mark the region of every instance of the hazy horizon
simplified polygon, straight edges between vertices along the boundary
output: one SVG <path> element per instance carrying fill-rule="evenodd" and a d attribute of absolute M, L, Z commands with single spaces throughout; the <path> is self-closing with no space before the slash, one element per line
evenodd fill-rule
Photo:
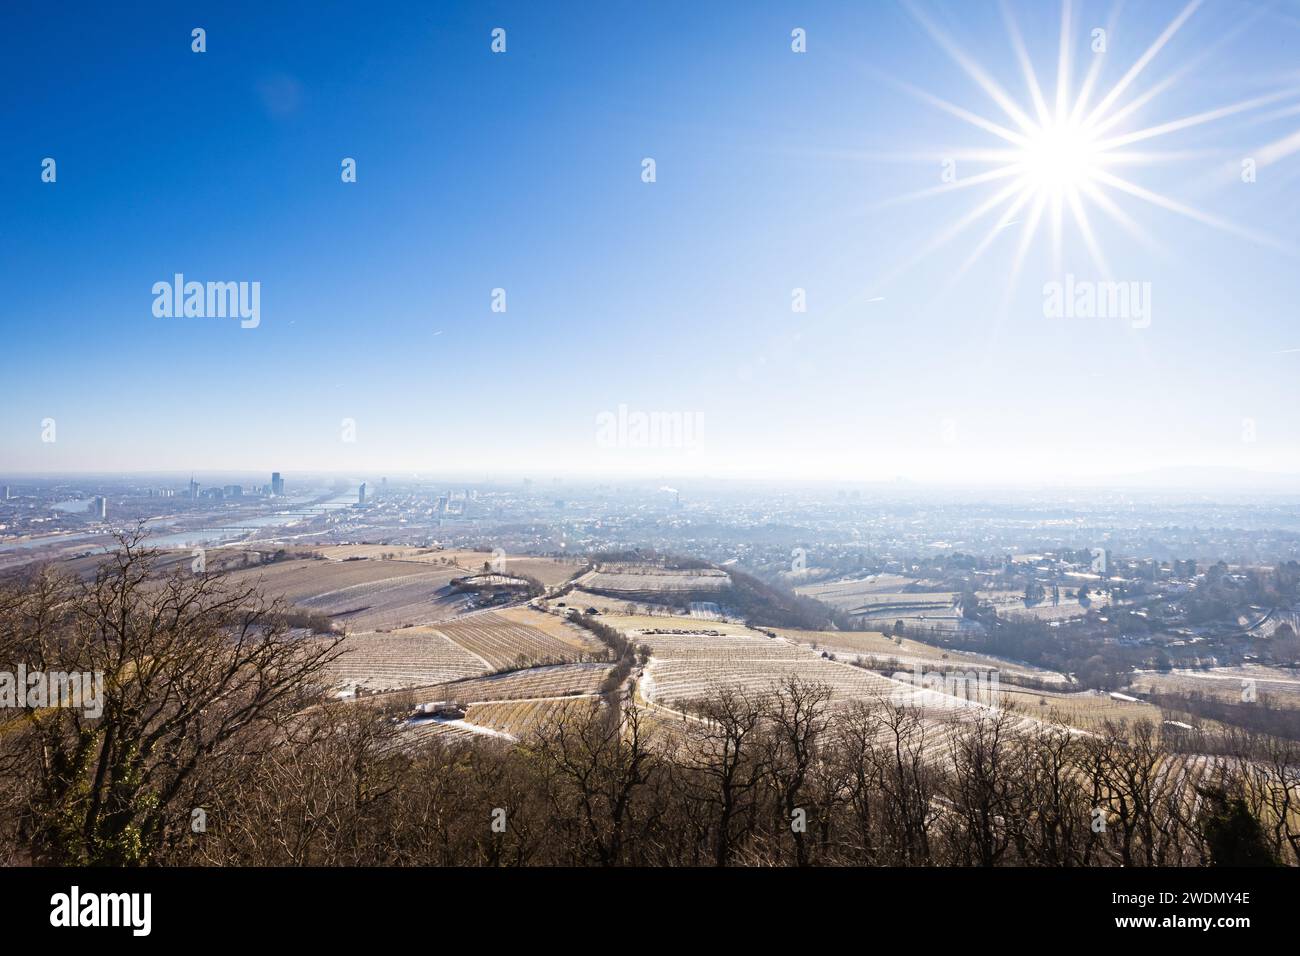
<path fill-rule="evenodd" d="M 286 481 L 351 480 L 433 483 L 516 484 L 526 481 L 539 485 L 568 482 L 576 486 L 613 484 L 650 485 L 677 482 L 698 486 L 755 487 L 771 489 L 804 487 L 885 492 L 904 489 L 962 494 L 996 493 L 1001 491 L 1134 493 L 1141 495 L 1221 495 L 1300 496 L 1300 474 L 1239 469 L 1165 469 L 1053 481 L 1033 480 L 925 480 L 899 476 L 878 479 L 788 478 L 759 476 L 679 475 L 665 472 L 619 473 L 546 472 L 523 469 L 482 470 L 429 468 L 412 471 L 397 469 L 333 470 L 277 468 Z M 57 472 L 0 472 L 0 481 L 19 480 L 159 479 L 185 483 L 192 477 L 204 484 L 238 478 L 263 484 L 272 472 L 261 468 L 228 467 L 215 469 L 181 469 L 77 470 Z"/>

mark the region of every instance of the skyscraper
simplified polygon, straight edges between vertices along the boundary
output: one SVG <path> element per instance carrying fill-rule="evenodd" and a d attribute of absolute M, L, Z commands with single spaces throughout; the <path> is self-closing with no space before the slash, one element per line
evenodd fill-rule
<path fill-rule="evenodd" d="M 360 485 L 358 495 L 358 505 L 365 505 L 366 493 L 367 485 L 363 481 Z"/>
<path fill-rule="evenodd" d="M 278 497 L 283 495 L 284 483 L 280 472 L 273 472 L 271 478 L 271 490 L 273 495 Z"/>

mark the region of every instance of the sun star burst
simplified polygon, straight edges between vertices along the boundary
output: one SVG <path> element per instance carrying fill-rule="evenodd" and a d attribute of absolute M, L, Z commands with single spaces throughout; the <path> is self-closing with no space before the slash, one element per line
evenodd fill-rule
<path fill-rule="evenodd" d="M 1136 200 L 1214 228 L 1295 254 L 1293 247 L 1167 197 L 1115 173 L 1116 166 L 1162 166 L 1197 154 L 1130 147 L 1300 95 L 1297 85 L 1139 128 L 1126 129 L 1127 124 L 1203 60 L 1204 52 L 1133 97 L 1134 84 L 1205 0 L 1190 0 L 1111 87 L 1096 99 L 1103 56 L 1094 56 L 1077 89 L 1073 82 L 1073 51 L 1078 47 L 1070 0 L 1063 0 L 1056 70 L 1056 87 L 1050 100 L 1039 82 L 1032 59 L 1006 0 L 1001 3 L 1009 41 L 1027 89 L 1027 102 L 1020 102 L 910 1 L 907 8 L 918 23 L 1004 115 L 1001 119 L 985 116 L 900 81 L 893 82 L 925 102 L 1002 141 L 999 145 L 942 154 L 943 161 L 971 162 L 990 167 L 894 200 L 907 201 L 964 190 L 997 187 L 993 195 L 936 235 L 917 254 L 890 274 L 897 274 L 992 214 L 994 222 L 952 280 L 961 275 L 989 248 L 1000 231 L 1023 218 L 1024 227 L 1008 276 L 1008 292 L 1043 222 L 1047 222 L 1054 269 L 1059 270 L 1063 233 L 1068 229 L 1079 236 L 1098 271 L 1108 278 L 1109 266 L 1090 217 L 1095 210 L 1145 246 L 1157 244 L 1125 208 Z M 1115 27 L 1118 5 L 1106 29 Z"/>

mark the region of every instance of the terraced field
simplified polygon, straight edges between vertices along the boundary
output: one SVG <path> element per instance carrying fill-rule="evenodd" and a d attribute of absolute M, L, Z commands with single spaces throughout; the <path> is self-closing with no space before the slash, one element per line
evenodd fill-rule
<path fill-rule="evenodd" d="M 802 660 L 758 659 L 692 659 L 652 661 L 646 670 L 641 690 L 647 698 L 675 706 L 712 697 L 722 690 L 761 692 L 774 690 L 782 681 L 794 676 L 806 681 L 826 684 L 832 691 L 832 701 L 859 698 L 889 697 L 898 687 L 897 683 L 868 671 L 808 656 Z"/>
<path fill-rule="evenodd" d="M 691 702 L 707 699 L 726 689 L 756 693 L 771 691 L 792 677 L 811 683 L 825 684 L 831 691 L 830 706 L 843 706 L 854 700 L 885 701 L 923 708 L 929 715 L 976 714 L 993 702 L 993 689 L 982 680 L 918 686 L 824 657 L 810 646 L 779 636 L 774 638 L 739 625 L 697 625 L 694 631 L 682 626 L 630 628 L 617 617 L 610 620 L 620 624 L 635 642 L 649 645 L 652 655 L 642 674 L 638 690 L 647 701 L 678 711 Z M 971 665 L 971 670 L 987 672 L 988 668 Z M 657 620 L 641 618 L 638 623 Z"/>
<path fill-rule="evenodd" d="M 347 635 L 341 646 L 342 654 L 331 667 L 331 676 L 341 687 L 361 687 L 370 692 L 432 685 L 483 674 L 490 669 L 483 660 L 431 629 L 409 628 L 389 633 L 363 633 Z"/>
<path fill-rule="evenodd" d="M 718 569 L 676 570 L 655 567 L 627 566 L 609 566 L 588 572 L 577 579 L 578 586 L 608 592 L 699 591 L 722 590 L 730 587 L 731 581 L 726 572 Z"/>
<path fill-rule="evenodd" d="M 1300 670 L 1249 664 L 1233 667 L 1221 667 L 1204 670 L 1177 669 L 1169 672 L 1143 672 L 1136 675 L 1129 686 L 1137 693 L 1182 693 L 1197 692 L 1231 703 L 1241 703 L 1245 691 L 1253 690 L 1257 698 L 1269 698 L 1281 706 L 1300 708 Z"/>
<path fill-rule="evenodd" d="M 342 561 L 348 558 L 380 559 L 389 556 L 397 560 L 440 566 L 455 566 L 458 575 L 481 571 L 485 562 L 494 562 L 496 558 L 492 552 L 422 548 L 412 546 L 352 544 L 331 546 L 320 549 L 320 553 L 331 560 Z M 587 566 L 584 560 L 575 558 L 555 558 L 518 555 L 504 555 L 503 573 L 533 577 L 549 587 L 559 586 Z"/>
<path fill-rule="evenodd" d="M 898 591 L 910 580 L 902 575 L 892 574 L 880 574 L 854 579 L 846 579 L 800 585 L 795 588 L 797 593 L 824 601 L 839 606 L 845 603 L 861 603 L 863 596 L 875 593 Z"/>
<path fill-rule="evenodd" d="M 401 745 L 406 746 L 417 746 L 434 740 L 443 745 L 456 745 L 480 743 L 486 739 L 512 739 L 510 735 L 487 728 L 477 728 L 465 721 L 410 720 L 402 726 L 402 736 Z"/>
<path fill-rule="evenodd" d="M 1062 598 L 1060 605 L 1054 605 L 1049 602 L 1027 607 L 1023 605 L 1000 608 L 998 613 L 1012 620 L 1059 621 L 1082 617 L 1092 610 L 1103 610 L 1109 605 L 1109 595 L 1102 593 L 1094 595 L 1086 607 L 1082 605 L 1075 599 Z"/>
<path fill-rule="evenodd" d="M 604 676 L 611 666 L 607 663 L 579 663 L 539 667 L 446 683 L 427 691 L 429 699 L 455 700 L 467 703 L 533 698 L 575 696 L 597 693 Z"/>
<path fill-rule="evenodd" d="M 706 635 L 710 633 L 745 635 L 751 637 L 764 638 L 763 634 L 739 623 L 711 621 L 704 622 L 684 614 L 667 615 L 651 614 L 620 615 L 609 616 L 604 623 L 617 628 L 639 643 L 643 638 L 648 641 L 653 636 L 667 637 L 673 634 Z"/>
<path fill-rule="evenodd" d="M 568 622 L 566 618 L 558 613 L 550 613 L 525 605 L 520 605 L 494 611 L 493 613 L 511 623 L 524 625 L 542 632 L 567 644 L 573 644 L 579 648 L 604 647 L 588 631 Z"/>
<path fill-rule="evenodd" d="M 1020 677 L 1065 686 L 1069 684 L 1069 679 L 1060 673 L 1020 662 L 1015 662 L 980 654 L 958 651 L 908 639 L 899 641 L 875 631 L 808 631 L 776 629 L 781 636 L 803 645 L 830 652 L 843 660 L 860 660 L 868 667 L 890 670 L 911 668 L 915 666 L 942 665 L 946 667 L 967 666 L 979 669 L 997 669 L 1001 675 L 1012 678 Z"/>
<path fill-rule="evenodd" d="M 784 640 L 770 638 L 757 634 L 720 634 L 715 635 L 703 634 L 642 634 L 636 641 L 650 645 L 654 658 L 664 660 L 713 660 L 720 661 L 743 660 L 806 660 L 810 658 L 809 651 Z"/>
<path fill-rule="evenodd" d="M 1146 703 L 1113 699 L 1109 694 L 1091 691 L 1072 693 L 1058 693 L 1011 688 L 1004 685 L 999 689 L 1003 706 L 1013 707 L 1018 712 L 1037 719 L 1058 721 L 1080 729 L 1090 729 L 1108 720 L 1133 722 L 1147 720 L 1158 724 L 1163 717 L 1159 708 Z"/>
<path fill-rule="evenodd" d="M 599 697 L 569 697 L 503 701 L 471 704 L 466 713 L 466 720 L 470 723 L 521 738 L 534 729 L 558 718 L 567 710 L 601 705 Z"/>
<path fill-rule="evenodd" d="M 865 594 L 860 597 L 858 609 L 876 609 L 896 607 L 931 606 L 940 608 L 953 606 L 961 596 L 955 592 L 940 591 L 942 592 L 882 592 Z"/>
<path fill-rule="evenodd" d="M 869 627 L 882 628 L 901 621 L 910 626 L 954 632 L 972 627 L 971 623 L 964 620 L 957 602 L 960 595 L 951 591 L 903 591 L 898 588 L 910 582 L 893 574 L 846 581 L 837 581 L 796 587 L 796 593 L 815 598 L 857 618 Z"/>
<path fill-rule="evenodd" d="M 286 561 L 235 573 L 235 582 L 259 586 L 270 596 L 281 596 L 298 606 L 323 612 L 351 631 L 364 631 L 449 620 L 464 608 L 466 599 L 447 590 L 448 582 L 463 573 L 460 569 L 435 567 L 415 562 L 374 560 L 338 561 L 305 559 Z"/>
<path fill-rule="evenodd" d="M 503 612 L 478 613 L 438 626 L 440 633 L 487 663 L 489 669 L 495 670 L 511 666 L 529 666 L 534 664 L 567 662 L 605 654 L 605 647 L 580 628 L 566 624 L 553 615 L 527 609 L 511 609 Z"/>
<path fill-rule="evenodd" d="M 537 580 L 547 587 L 556 587 L 566 582 L 584 569 L 586 565 L 585 560 L 514 555 L 505 555 L 499 568 L 505 574 L 526 576 Z M 450 555 L 460 566 L 477 571 L 481 570 L 485 561 L 492 562 L 493 554 L 481 552 L 454 551 L 444 553 Z"/>
<path fill-rule="evenodd" d="M 433 563 L 444 563 L 441 559 L 449 553 L 437 549 L 400 545 L 360 544 L 327 545 L 318 549 L 318 553 L 327 559 L 340 562 L 352 558 L 379 560 L 389 558 L 405 561 Z"/>
<path fill-rule="evenodd" d="M 855 611 L 869 606 L 880 607 L 909 605 L 942 607 L 951 605 L 957 596 L 954 592 L 946 591 L 924 592 L 907 592 L 900 590 L 910 580 L 897 575 L 874 575 L 863 578 L 797 586 L 796 593 L 817 599 L 845 611 Z"/>
<path fill-rule="evenodd" d="M 642 617 L 692 619 L 682 608 L 648 599 L 641 595 L 636 595 L 629 592 L 621 594 L 602 594 L 575 587 L 562 599 L 571 607 L 583 609 L 593 607 L 602 613 L 622 617 L 638 616 Z M 555 607 L 556 603 L 552 602 L 551 606 Z"/>

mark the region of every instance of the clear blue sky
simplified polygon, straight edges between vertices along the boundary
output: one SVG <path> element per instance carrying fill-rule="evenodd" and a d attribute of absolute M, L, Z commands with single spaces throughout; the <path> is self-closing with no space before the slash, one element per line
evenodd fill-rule
<path fill-rule="evenodd" d="M 373 472 L 577 472 L 875 478 L 1049 478 L 1172 465 L 1217 465 L 1300 472 L 1300 361 L 1298 228 L 1300 97 L 1300 12 L 1290 3 L 1211 1 L 1195 11 L 1114 103 L 1117 110 L 1175 75 L 1177 80 L 1110 130 L 1111 136 L 1250 101 L 1262 102 L 1127 148 L 1175 153 L 1116 173 L 1235 228 L 1232 232 L 1110 189 L 1106 195 L 1153 240 L 1149 248 L 1094 205 L 1087 210 L 1114 279 L 1151 284 L 1151 327 L 1115 318 L 1046 318 L 1043 285 L 1064 275 L 1103 279 L 1068 214 L 1058 270 L 1043 222 L 1009 283 L 1027 213 L 1001 230 L 965 273 L 956 272 L 996 221 L 997 211 L 924 256 L 927 243 L 1007 181 L 887 202 L 941 184 L 942 158 L 1010 144 L 910 92 L 902 83 L 1008 127 L 1013 122 L 926 30 L 928 18 L 1029 113 L 1031 98 L 997 3 L 890 3 L 257 3 L 66 5 L 8 1 L 0 19 L 0 329 L 5 353 L 0 471 L 192 469 Z M 155 318 L 151 287 L 181 271 L 190 280 L 261 282 L 261 326 L 217 318 Z M 695 448 L 602 448 L 596 440 L 596 416 L 625 404 L 633 411 L 691 412 L 703 420 Z M 1128 2 L 1109 30 L 1091 102 L 1118 82 L 1185 4 Z M 1040 1 L 1010 4 L 1048 101 L 1054 97 L 1061 9 Z M 1074 4 L 1072 96 L 1092 62 L 1090 30 L 1111 20 L 1111 3 Z M 1240 160 L 1259 154 L 1257 182 L 1241 183 Z M 958 182 L 993 167 L 957 159 Z M 340 182 L 342 158 L 357 159 L 358 183 Z M 191 53 L 191 28 L 207 29 L 207 53 Z M 492 28 L 507 29 L 507 53 L 490 52 Z M 42 158 L 57 160 L 57 183 L 41 182 Z M 807 289 L 808 312 L 791 312 L 793 288 Z M 489 309 L 495 287 L 507 289 L 507 313 Z M 641 182 L 642 158 L 656 159 L 657 182 Z M 807 30 L 807 53 L 791 51 L 793 28 Z M 340 441 L 341 419 L 356 420 L 356 442 Z M 56 420 L 57 441 L 41 442 L 44 418 Z"/>

